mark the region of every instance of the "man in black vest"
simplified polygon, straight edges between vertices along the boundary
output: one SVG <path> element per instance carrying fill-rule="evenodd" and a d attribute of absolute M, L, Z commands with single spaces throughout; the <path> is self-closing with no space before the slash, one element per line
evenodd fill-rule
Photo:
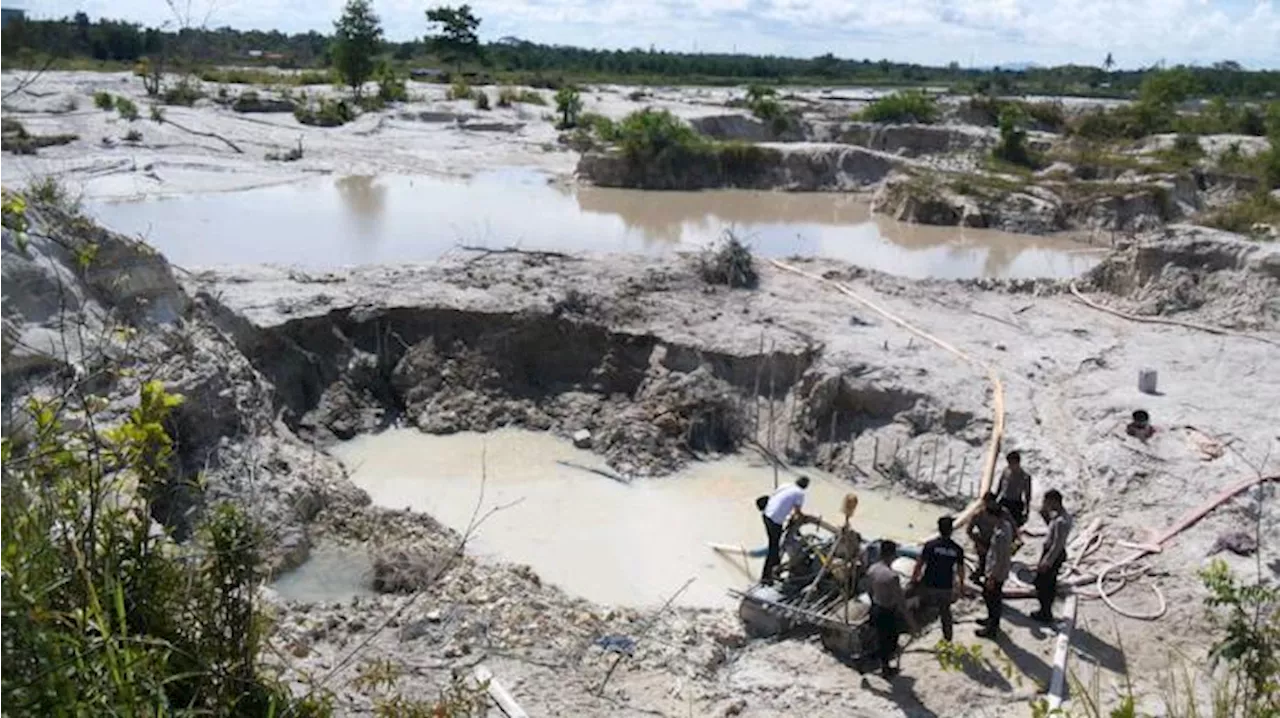
<path fill-rule="evenodd" d="M 964 581 L 964 554 L 961 546 L 951 539 L 954 521 L 949 515 L 938 519 L 937 525 L 939 536 L 925 543 L 912 575 L 911 583 L 919 585 L 922 603 L 939 611 L 944 639 L 949 642 L 953 639 L 953 618 L 951 610 L 952 603 L 956 600 Z"/>

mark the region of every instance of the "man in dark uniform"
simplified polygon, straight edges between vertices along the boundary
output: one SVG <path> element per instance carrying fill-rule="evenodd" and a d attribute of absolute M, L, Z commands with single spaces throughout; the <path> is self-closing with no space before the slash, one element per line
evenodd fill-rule
<path fill-rule="evenodd" d="M 964 583 L 964 553 L 960 545 L 951 539 L 954 521 L 950 515 L 938 518 L 937 525 L 939 536 L 925 543 L 912 575 L 911 584 L 919 584 L 922 603 L 939 611 L 944 639 L 949 642 L 953 640 L 953 619 L 951 607 Z"/>

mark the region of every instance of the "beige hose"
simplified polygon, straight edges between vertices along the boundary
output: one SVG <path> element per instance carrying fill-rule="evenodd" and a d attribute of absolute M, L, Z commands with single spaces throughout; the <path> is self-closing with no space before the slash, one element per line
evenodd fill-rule
<path fill-rule="evenodd" d="M 860 295 L 846 285 L 800 269 L 777 260 L 770 260 L 771 264 L 785 271 L 823 283 L 884 317 L 894 323 L 982 370 L 987 374 L 993 389 L 993 426 L 987 454 L 984 461 L 982 477 L 977 495 L 956 519 L 955 525 L 960 528 L 967 524 L 982 506 L 982 497 L 991 490 L 1004 431 L 1004 418 L 1005 414 L 1003 386 L 999 376 L 994 367 L 968 354 L 945 341 L 926 332 L 867 298 Z"/>
<path fill-rule="evenodd" d="M 1264 337 L 1239 331 L 1208 325 L 1189 322 L 1173 319 L 1132 314 L 1117 310 L 1098 303 L 1084 296 L 1073 281 L 1070 285 L 1070 292 L 1080 302 L 1094 309 L 1132 321 L 1142 323 L 1171 325 L 1220 335 L 1235 336 L 1262 342 L 1276 346 L 1280 346 L 1280 342 Z"/>

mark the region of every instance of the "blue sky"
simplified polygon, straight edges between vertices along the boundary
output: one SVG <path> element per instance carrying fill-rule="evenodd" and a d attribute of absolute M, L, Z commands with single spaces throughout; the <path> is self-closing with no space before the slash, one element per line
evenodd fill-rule
<path fill-rule="evenodd" d="M 842 57 L 901 60 L 932 64 L 986 65 L 1015 62 L 1100 64 L 1109 51 L 1121 67 L 1147 66 L 1155 62 L 1205 64 L 1230 58 L 1252 68 L 1280 68 L 1280 0 L 471 0 L 482 21 L 481 34 L 487 40 L 509 35 L 542 42 L 608 48 L 656 46 L 660 49 L 768 53 L 808 57 L 830 52 Z M 211 25 L 296 31 L 329 30 L 343 0 L 189 0 L 192 17 L 209 16 Z M 24 6 L 37 17 L 57 16 L 83 10 L 95 18 L 104 15 L 153 24 L 173 18 L 164 0 L 18 0 L 5 6 Z M 424 9 L 431 4 L 413 0 L 373 0 L 391 39 L 405 39 L 425 33 Z"/>

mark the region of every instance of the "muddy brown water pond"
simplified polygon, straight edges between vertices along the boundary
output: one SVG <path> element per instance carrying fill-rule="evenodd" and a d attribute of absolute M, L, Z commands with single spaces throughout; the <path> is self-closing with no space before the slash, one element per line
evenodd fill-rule
<path fill-rule="evenodd" d="M 726 590 L 747 587 L 760 572 L 761 560 L 715 553 L 709 542 L 756 548 L 765 545 L 764 529 L 753 499 L 773 489 L 774 471 L 741 455 L 693 464 L 675 475 L 622 483 L 590 471 L 607 469 L 601 457 L 548 433 L 509 428 L 484 434 L 429 435 L 414 429 L 393 429 L 347 441 L 332 450 L 349 468 L 353 482 L 368 492 L 376 506 L 425 512 L 461 533 L 475 517 L 479 501 L 480 515 L 500 505 L 475 531 L 470 548 L 482 555 L 531 566 L 545 581 L 603 605 L 658 606 L 690 578 L 696 579 L 677 600 L 683 606 L 730 607 L 736 604 Z M 945 509 L 926 503 L 859 488 L 821 472 L 804 470 L 813 479 L 804 508 L 837 523 L 843 495 L 855 490 L 861 500 L 853 524 L 864 536 L 892 538 L 913 544 L 928 534 Z M 782 472 L 779 481 L 793 481 L 795 476 Z M 482 455 L 485 472 L 482 497 Z"/>
<path fill-rule="evenodd" d="M 1062 238 L 1028 236 L 965 228 L 910 225 L 871 214 L 866 196 L 836 193 L 793 193 L 748 191 L 654 192 L 563 185 L 529 170 L 504 170 L 465 179 L 399 176 L 324 177 L 244 191 L 88 201 L 90 212 L 109 228 L 145 238 L 175 263 L 187 267 L 268 263 L 323 268 L 382 263 L 432 261 L 464 244 L 556 250 L 654 253 L 701 248 L 732 228 L 765 257 L 816 256 L 846 260 L 864 267 L 915 278 L 1030 277 L 1071 277 L 1086 271 L 1100 257 L 1096 249 Z"/>

